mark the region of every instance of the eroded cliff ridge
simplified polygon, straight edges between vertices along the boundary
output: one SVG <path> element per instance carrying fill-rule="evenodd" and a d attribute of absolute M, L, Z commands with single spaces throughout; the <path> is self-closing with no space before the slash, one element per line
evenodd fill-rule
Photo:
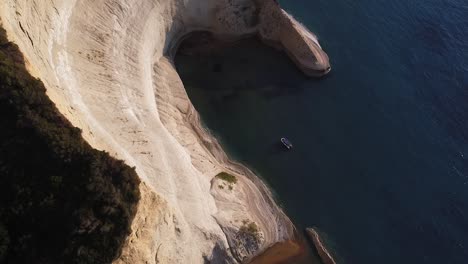
<path fill-rule="evenodd" d="M 257 34 L 265 43 L 285 50 L 291 58 L 306 75 L 317 76 L 325 74 L 330 70 L 328 58 L 312 34 L 283 10 L 272 0 L 80 0 L 52 0 L 48 1 L 6 0 L 0 2 L 0 16 L 11 40 L 18 44 L 26 59 L 30 72 L 44 82 L 49 96 L 64 116 L 74 125 L 82 129 L 84 138 L 95 148 L 103 150 L 133 166 L 144 183 L 141 188 L 142 195 L 132 227 L 132 232 L 117 263 L 202 263 L 206 260 L 216 263 L 234 263 L 248 260 L 273 244 L 293 237 L 294 227 L 282 210 L 275 204 L 267 187 L 245 167 L 229 160 L 217 142 L 201 127 L 198 115 L 188 98 L 181 81 L 172 63 L 172 57 L 180 41 L 191 31 L 205 30 L 227 39 Z M 231 188 L 219 188 L 225 181 L 217 175 L 223 172 L 235 177 L 236 181 Z"/>

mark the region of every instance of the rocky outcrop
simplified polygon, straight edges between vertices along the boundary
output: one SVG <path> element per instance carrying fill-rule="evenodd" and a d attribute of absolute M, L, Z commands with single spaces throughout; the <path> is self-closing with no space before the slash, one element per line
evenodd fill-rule
<path fill-rule="evenodd" d="M 313 228 L 306 228 L 306 233 L 310 240 L 313 242 L 316 249 L 321 259 L 323 264 L 336 264 L 336 262 L 333 257 L 324 245 L 319 235 L 315 229 Z"/>
<path fill-rule="evenodd" d="M 250 170 L 228 159 L 217 141 L 201 127 L 198 115 L 185 92 L 183 85 L 172 64 L 172 56 L 181 40 L 191 31 L 204 30 L 228 39 L 257 34 L 267 42 L 285 50 L 301 69 L 309 75 L 319 75 L 328 72 L 328 60 L 311 34 L 271 0 L 54 0 L 1 0 L 0 5 L 0 17 L 10 39 L 18 44 L 24 54 L 30 72 L 44 82 L 48 95 L 64 116 L 83 131 L 83 137 L 95 148 L 103 150 L 133 166 L 144 183 L 140 186 L 142 197 L 127 245 L 118 263 L 200 263 L 225 259 L 226 263 L 250 259 L 276 242 L 287 240 L 293 236 L 294 226 L 274 202 L 269 190 Z M 231 193 L 214 188 L 212 179 L 222 170 L 238 177 L 238 182 Z M 263 237 L 254 243 L 249 239 L 236 239 L 244 220 L 255 223 Z"/>
<path fill-rule="evenodd" d="M 280 7 L 276 1 L 260 1 L 259 23 L 258 28 L 259 35 L 264 42 L 273 46 L 284 50 L 295 63 L 306 75 L 314 77 L 319 77 L 328 73 L 331 69 L 327 55 L 321 48 L 315 35 L 306 28 Z"/>

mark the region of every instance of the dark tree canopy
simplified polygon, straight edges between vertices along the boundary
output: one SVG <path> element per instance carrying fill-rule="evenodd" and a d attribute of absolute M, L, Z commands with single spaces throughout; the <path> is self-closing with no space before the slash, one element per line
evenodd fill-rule
<path fill-rule="evenodd" d="M 72 126 L 58 111 L 55 106 L 46 95 L 44 86 L 41 81 L 32 77 L 25 69 L 23 58 L 17 46 L 7 40 L 4 30 L 0 28 L 0 263 L 109 263 L 119 255 L 126 238 L 130 232 L 130 226 L 136 211 L 136 204 L 140 198 L 139 181 L 134 169 L 111 157 L 107 153 L 93 149 L 82 137 L 80 129 Z"/>

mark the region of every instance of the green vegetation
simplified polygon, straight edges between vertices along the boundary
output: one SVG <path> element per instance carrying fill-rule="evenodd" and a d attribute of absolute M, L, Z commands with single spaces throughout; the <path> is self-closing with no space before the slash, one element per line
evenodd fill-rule
<path fill-rule="evenodd" d="M 257 226 L 255 222 L 250 222 L 250 224 L 247 220 L 247 222 L 242 222 L 245 223 L 241 227 L 239 231 L 243 233 L 249 234 L 257 238 L 258 238 L 259 234 L 258 226 Z"/>
<path fill-rule="evenodd" d="M 243 225 L 240 228 L 236 236 L 242 243 L 247 244 L 251 246 L 258 247 L 261 241 L 261 235 L 258 227 L 256 223 L 255 222 L 251 222 L 248 220 L 244 220 L 242 221 Z"/>
<path fill-rule="evenodd" d="M 0 263 L 110 263 L 119 255 L 124 242 L 130 231 L 130 226 L 136 211 L 136 204 L 140 198 L 139 181 L 134 169 L 127 166 L 124 162 L 110 157 L 107 153 L 93 149 L 81 136 L 81 130 L 72 126 L 57 110 L 55 106 L 46 95 L 42 82 L 30 76 L 25 69 L 23 58 L 17 47 L 6 39 L 4 30 L 0 28 L 0 216 Z"/>
<path fill-rule="evenodd" d="M 237 183 L 237 178 L 234 176 L 224 172 L 220 172 L 222 173 L 219 173 L 216 177 L 225 181 L 229 183 L 233 184 Z"/>

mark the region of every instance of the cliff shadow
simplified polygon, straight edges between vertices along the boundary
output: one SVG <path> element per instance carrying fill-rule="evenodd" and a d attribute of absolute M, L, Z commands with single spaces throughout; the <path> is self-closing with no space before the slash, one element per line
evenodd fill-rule
<path fill-rule="evenodd" d="M 254 93 L 266 99 L 272 99 L 276 97 L 298 93 L 304 89 L 306 83 L 314 82 L 315 80 L 305 76 L 289 58 L 285 52 L 266 45 L 255 36 L 251 36 L 234 41 L 224 41 L 207 32 L 195 32 L 188 35 L 178 48 L 175 58 L 176 68 L 189 94 L 191 93 L 190 89 L 194 87 L 207 91 L 216 93 L 216 101 L 222 104 L 234 99 L 244 93 Z"/>

